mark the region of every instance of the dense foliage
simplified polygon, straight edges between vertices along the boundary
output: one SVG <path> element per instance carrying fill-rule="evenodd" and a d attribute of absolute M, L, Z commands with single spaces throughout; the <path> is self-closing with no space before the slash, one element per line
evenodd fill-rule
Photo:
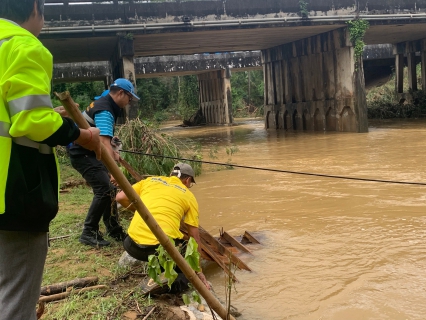
<path fill-rule="evenodd" d="M 139 154 L 125 153 L 121 153 L 121 157 L 129 163 L 139 174 L 158 175 L 163 175 L 168 176 L 177 160 L 162 157 L 184 158 L 197 160 L 201 160 L 201 156 L 196 148 L 191 149 L 183 143 L 159 131 L 152 124 L 146 123 L 139 119 L 135 119 L 127 122 L 123 125 L 117 127 L 116 133 L 120 138 L 123 144 L 123 150 L 142 153 L 157 155 L 157 157 Z M 201 163 L 190 162 L 189 164 L 193 167 L 196 175 L 200 174 L 201 170 Z M 129 173 L 125 172 L 129 179 L 130 179 Z"/>
<path fill-rule="evenodd" d="M 395 118 L 415 118 L 424 117 L 426 114 L 426 93 L 421 90 L 412 92 L 403 96 L 397 94 L 395 90 L 395 75 L 393 75 L 385 85 L 374 88 L 367 93 L 368 118 L 382 119 Z M 408 72 L 406 67 L 404 73 L 404 92 L 408 92 Z M 421 67 L 418 63 L 416 74 L 420 76 Z M 421 87 L 421 78 L 417 78 L 418 87 Z"/>
<path fill-rule="evenodd" d="M 199 91 L 197 75 L 176 77 L 137 79 L 137 92 L 141 99 L 139 102 L 140 110 L 140 118 L 155 122 L 161 122 L 168 119 L 176 119 L 187 120 L 196 113 L 199 107 Z M 232 102 L 234 115 L 239 117 L 254 114 L 263 114 L 263 71 L 256 71 L 234 72 L 231 78 Z M 89 105 L 91 101 L 105 89 L 103 82 L 62 83 L 53 85 L 53 91 L 60 92 L 68 90 L 75 101 L 80 104 L 82 110 Z M 59 101 L 54 99 L 54 106 L 59 105 Z"/>

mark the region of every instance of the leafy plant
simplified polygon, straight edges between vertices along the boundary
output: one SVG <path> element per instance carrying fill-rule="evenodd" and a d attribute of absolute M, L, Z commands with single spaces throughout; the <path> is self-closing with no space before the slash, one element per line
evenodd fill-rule
<path fill-rule="evenodd" d="M 176 264 L 169 254 L 161 244 L 156 250 L 157 254 L 148 256 L 148 275 L 157 283 L 161 285 L 160 277 L 162 269 L 164 269 L 164 276 L 168 281 L 169 289 L 178 275 L 174 269 Z M 198 245 L 194 238 L 190 237 L 186 246 L 185 259 L 188 264 L 194 271 L 199 272 L 201 269 L 199 263 L 200 259 L 200 255 L 198 251 Z M 191 293 L 191 298 L 195 301 L 201 303 L 201 299 L 197 291 L 190 285 L 190 289 L 194 289 Z M 182 298 L 186 304 L 189 304 L 191 299 L 188 295 L 184 294 L 183 293 Z M 180 253 L 183 247 L 179 246 L 177 248 Z M 175 244 L 173 239 L 168 237 L 174 246 Z"/>
<path fill-rule="evenodd" d="M 307 2 L 303 0 L 299 0 L 299 4 L 300 12 L 301 17 L 305 18 L 308 17 L 309 14 L 308 9 L 308 4 Z"/>
<path fill-rule="evenodd" d="M 161 156 L 178 158 L 187 157 L 196 160 L 200 160 L 201 156 L 196 149 L 192 150 L 184 143 L 165 134 L 160 132 L 156 126 L 140 119 L 136 119 L 125 122 L 125 124 L 117 128 L 116 133 L 120 138 L 123 144 L 123 150 L 158 155 L 158 157 L 128 153 L 122 153 L 121 155 L 139 174 L 162 175 L 168 176 L 177 160 L 165 158 Z M 201 173 L 201 163 L 195 162 L 189 162 L 197 175 Z"/>
<path fill-rule="evenodd" d="M 369 22 L 365 20 L 360 19 L 356 19 L 351 21 L 347 21 L 351 41 L 354 46 L 355 56 L 355 69 L 358 70 L 359 63 L 362 61 L 362 57 L 365 44 L 363 40 L 366 32 L 369 27 Z"/>
<path fill-rule="evenodd" d="M 217 156 L 218 152 L 218 148 L 219 147 L 216 146 L 212 147 L 209 151 L 209 158 L 212 159 L 216 159 L 218 158 Z"/>

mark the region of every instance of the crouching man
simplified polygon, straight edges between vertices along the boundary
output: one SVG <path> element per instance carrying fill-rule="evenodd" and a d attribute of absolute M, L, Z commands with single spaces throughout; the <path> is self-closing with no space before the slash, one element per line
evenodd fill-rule
<path fill-rule="evenodd" d="M 182 163 L 178 163 L 174 167 L 169 177 L 161 176 L 150 177 L 133 185 L 134 189 L 166 235 L 174 239 L 176 245 L 184 242 L 183 235 L 179 229 L 182 218 L 188 230 L 188 235 L 194 238 L 198 244 L 198 250 L 201 254 L 200 238 L 198 229 L 199 221 L 198 204 L 196 198 L 189 189 L 195 183 L 194 176 L 194 171 L 190 165 Z M 155 254 L 160 242 L 151 231 L 139 214 L 135 214 L 128 229 L 128 235 L 124 241 L 124 247 L 128 254 L 134 258 L 143 261 L 148 261 L 148 256 Z M 176 271 L 179 275 L 172 286 L 171 292 L 176 293 L 187 289 L 188 281 L 180 269 L 176 266 Z M 122 191 L 117 194 L 116 200 L 124 207 L 135 212 L 136 208 L 130 202 L 126 195 Z M 200 272 L 196 274 L 209 290 L 210 287 L 203 273 Z"/>

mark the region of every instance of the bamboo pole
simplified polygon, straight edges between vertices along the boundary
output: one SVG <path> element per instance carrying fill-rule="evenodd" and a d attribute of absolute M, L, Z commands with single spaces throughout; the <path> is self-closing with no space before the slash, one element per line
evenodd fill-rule
<path fill-rule="evenodd" d="M 170 241 L 168 237 L 157 223 L 138 195 L 132 187 L 126 178 L 104 146 L 101 144 L 102 161 L 135 208 L 139 214 L 164 248 L 170 255 L 177 265 L 182 271 L 186 277 L 205 300 L 208 305 L 223 319 L 235 320 L 221 304 L 205 286 L 175 247 Z M 88 123 L 84 118 L 67 91 L 60 93 L 54 93 L 58 98 L 66 109 L 71 118 L 75 121 L 80 128 L 87 129 L 90 127 Z"/>

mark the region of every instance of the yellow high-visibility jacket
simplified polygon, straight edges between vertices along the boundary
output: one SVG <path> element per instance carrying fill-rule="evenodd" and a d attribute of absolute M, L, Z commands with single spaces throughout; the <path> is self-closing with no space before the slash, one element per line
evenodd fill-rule
<path fill-rule="evenodd" d="M 66 145 L 79 137 L 79 131 L 70 119 L 63 118 L 53 110 L 50 95 L 50 88 L 53 65 L 53 60 L 50 53 L 35 36 L 28 31 L 11 21 L 0 19 L 0 230 L 23 231 L 48 231 L 49 223 L 57 213 L 58 207 L 58 198 L 59 176 L 55 153 L 53 147 L 59 144 Z"/>

